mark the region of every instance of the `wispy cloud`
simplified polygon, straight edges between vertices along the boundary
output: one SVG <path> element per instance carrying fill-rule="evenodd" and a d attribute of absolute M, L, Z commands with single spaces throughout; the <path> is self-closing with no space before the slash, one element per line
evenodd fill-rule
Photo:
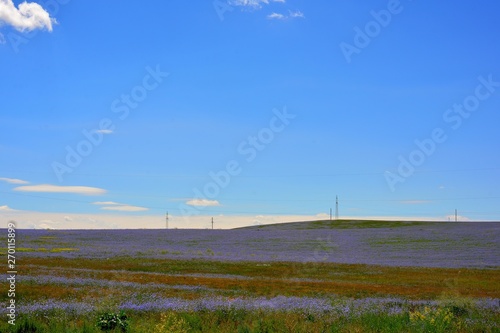
<path fill-rule="evenodd" d="M 191 199 L 186 202 L 187 205 L 194 206 L 200 206 L 204 207 L 213 206 L 220 206 L 220 204 L 217 200 L 199 199 Z"/>
<path fill-rule="evenodd" d="M 448 221 L 455 221 L 455 218 L 458 222 L 471 221 L 471 219 L 465 216 L 457 215 L 458 216 L 452 215 L 447 215 L 446 217 Z"/>
<path fill-rule="evenodd" d="M 141 211 L 145 211 L 149 210 L 148 208 L 136 206 L 128 205 L 114 205 L 110 206 L 106 206 L 101 208 L 102 210 L 117 211 L 136 212 Z"/>
<path fill-rule="evenodd" d="M 85 195 L 101 195 L 106 193 L 107 191 L 103 189 L 94 187 L 80 186 L 62 186 L 46 184 L 40 184 L 42 185 L 22 186 L 14 188 L 15 191 L 30 192 L 60 193 L 67 193 Z"/>
<path fill-rule="evenodd" d="M 273 12 L 273 13 L 267 16 L 268 19 L 273 19 L 282 20 L 298 18 L 304 18 L 304 14 L 300 11 L 289 11 L 289 14 L 287 15 L 282 14 Z"/>
<path fill-rule="evenodd" d="M 98 202 L 94 202 L 91 204 L 98 205 L 123 205 L 123 204 L 111 201 L 96 201 Z"/>
<path fill-rule="evenodd" d="M 98 202 L 94 202 L 91 204 L 103 206 L 105 207 L 101 207 L 101 210 L 118 211 L 136 212 L 137 211 L 145 211 L 149 210 L 148 208 L 136 206 L 109 201 L 96 201 Z"/>
<path fill-rule="evenodd" d="M 234 7 L 238 7 L 245 11 L 254 11 L 261 10 L 264 6 L 268 6 L 274 3 L 276 4 L 285 5 L 287 0 L 227 0 L 227 4 Z M 304 18 L 304 14 L 298 10 L 294 11 L 288 10 L 288 14 L 281 13 L 277 12 L 273 12 L 267 15 L 267 19 L 272 20 L 285 20 L 299 18 Z"/>
<path fill-rule="evenodd" d="M 17 179 L 11 178 L 0 178 L 0 181 L 2 181 L 6 182 L 10 184 L 15 184 L 20 185 L 25 184 L 29 184 L 29 182 L 24 180 Z"/>
<path fill-rule="evenodd" d="M 9 211 L 13 211 L 15 210 L 6 205 L 2 205 L 4 206 L 0 206 L 0 211 L 4 211 L 2 212 Z"/>
<path fill-rule="evenodd" d="M 267 16 L 268 19 L 276 19 L 281 20 L 287 18 L 282 14 L 276 13 L 272 13 Z"/>
<path fill-rule="evenodd" d="M 0 210 L 0 219 L 16 221 L 18 228 L 45 228 L 49 227 L 55 229 L 123 229 L 152 228 L 157 229 L 165 227 L 165 218 L 164 214 L 148 215 L 139 213 L 133 214 L 123 214 L 123 212 L 102 212 L 98 214 L 72 214 L 68 216 L 68 213 L 51 213 L 35 211 L 18 211 L 12 212 Z M 170 215 L 169 224 L 170 228 L 211 228 L 210 218 L 214 216 L 215 228 L 226 229 L 246 226 L 276 223 L 306 221 L 315 221 L 328 218 L 325 213 L 314 215 L 243 215 L 238 216 L 232 215 L 201 215 L 186 217 L 182 215 Z M 343 219 L 361 220 L 402 221 L 446 221 L 448 217 L 444 216 L 433 217 L 413 216 L 364 216 L 342 216 Z M 458 221 L 468 221 L 468 217 L 458 216 Z M 454 221 L 454 215 L 448 218 Z"/>
<path fill-rule="evenodd" d="M 5 24 L 9 25 L 20 31 L 31 31 L 37 29 L 47 29 L 48 31 L 52 31 L 52 25 L 57 23 L 55 19 L 50 17 L 49 13 L 40 5 L 38 3 L 30 2 L 23 2 L 16 8 L 12 0 L 0 0 L 0 25 Z"/>
<path fill-rule="evenodd" d="M 284 3 L 287 1 L 285 0 L 229 0 L 228 3 L 229 4 L 233 6 L 238 6 L 250 8 L 255 9 L 261 9 L 263 4 L 268 5 L 268 4 L 273 2 L 280 3 Z"/>
<path fill-rule="evenodd" d="M 303 18 L 305 17 L 303 13 L 302 12 L 297 10 L 298 11 L 289 11 L 289 17 L 292 18 Z"/>

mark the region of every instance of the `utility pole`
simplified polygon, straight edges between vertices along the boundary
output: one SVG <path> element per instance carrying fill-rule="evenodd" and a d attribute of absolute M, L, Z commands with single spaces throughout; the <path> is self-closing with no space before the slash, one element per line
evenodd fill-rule
<path fill-rule="evenodd" d="M 457 222 L 457 209 L 455 209 L 455 222 Z"/>
<path fill-rule="evenodd" d="M 330 208 L 330 222 L 332 219 L 332 208 Z"/>
<path fill-rule="evenodd" d="M 169 215 L 167 210 L 166 215 L 166 229 L 169 229 Z"/>
<path fill-rule="evenodd" d="M 212 231 L 214 228 L 214 221 L 212 216 L 211 222 L 212 226 Z"/>
<path fill-rule="evenodd" d="M 338 196 L 336 196 L 336 213 L 335 215 L 337 221 L 339 217 L 338 204 Z"/>

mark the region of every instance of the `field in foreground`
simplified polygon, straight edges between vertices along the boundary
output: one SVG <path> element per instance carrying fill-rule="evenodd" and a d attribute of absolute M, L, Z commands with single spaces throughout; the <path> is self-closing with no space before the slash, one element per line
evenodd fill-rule
<path fill-rule="evenodd" d="M 19 230 L 17 242 L 18 273 L 16 290 L 17 324 L 13 328 L 5 322 L 0 323 L 0 332 L 18 332 L 32 325 L 39 332 L 100 332 L 96 324 L 99 316 L 124 311 L 130 332 L 404 332 L 500 332 L 500 286 L 499 251 L 500 223 L 450 223 L 346 221 L 319 222 L 256 227 L 236 230 L 147 230 L 65 231 Z M 8 299 L 4 292 L 1 300 L 6 306 Z"/>

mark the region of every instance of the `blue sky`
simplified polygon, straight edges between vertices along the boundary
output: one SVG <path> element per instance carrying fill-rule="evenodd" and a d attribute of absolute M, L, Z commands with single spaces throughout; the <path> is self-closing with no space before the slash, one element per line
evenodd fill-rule
<path fill-rule="evenodd" d="M 273 0 L 153 1 L 141 5 L 120 1 L 105 2 L 66 0 L 28 2 L 0 0 L 0 214 L 26 227 L 83 228 L 110 227 L 163 227 L 165 211 L 169 212 L 171 227 L 208 227 L 213 215 L 220 227 L 328 217 L 338 194 L 340 217 L 448 219 L 457 208 L 460 220 L 500 220 L 500 130 L 500 49 L 497 42 L 499 3 L 488 1 L 448 3 L 424 1 L 323 1 Z"/>

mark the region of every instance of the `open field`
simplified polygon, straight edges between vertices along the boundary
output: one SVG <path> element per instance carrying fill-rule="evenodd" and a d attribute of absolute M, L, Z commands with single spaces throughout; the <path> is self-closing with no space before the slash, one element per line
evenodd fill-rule
<path fill-rule="evenodd" d="M 229 230 L 17 230 L 17 270 L 16 303 L 19 316 L 15 328 L 3 321 L 0 325 L 0 332 L 18 332 L 22 325 L 35 327 L 44 332 L 99 332 L 96 323 L 99 314 L 123 311 L 127 314 L 131 332 L 352 332 L 377 331 L 500 332 L 500 223 L 438 223 L 420 222 L 318 221 L 307 223 L 296 223 Z M 6 293 L 1 293 L 3 305 L 8 301 Z"/>

